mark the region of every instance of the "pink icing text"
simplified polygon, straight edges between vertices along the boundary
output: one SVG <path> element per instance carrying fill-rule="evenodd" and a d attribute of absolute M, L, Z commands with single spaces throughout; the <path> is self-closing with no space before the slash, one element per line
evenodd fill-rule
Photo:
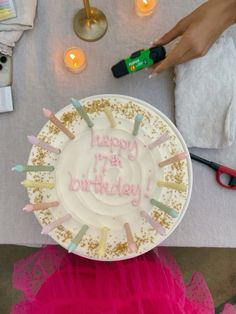
<path fill-rule="evenodd" d="M 106 147 L 110 148 L 110 151 L 113 152 L 113 148 L 119 148 L 117 149 L 126 151 L 128 156 L 129 160 L 133 161 L 137 159 L 138 153 L 138 147 L 137 142 L 134 138 L 134 140 L 129 140 L 116 137 L 115 136 L 103 135 L 96 134 L 96 133 L 92 128 L 91 133 L 91 147 L 97 146 L 98 147 Z"/>
<path fill-rule="evenodd" d="M 102 176 L 97 176 L 96 175 L 94 179 L 90 179 L 84 175 L 81 179 L 75 177 L 69 172 L 70 177 L 69 188 L 70 191 L 79 192 L 77 191 L 86 192 L 93 192 L 97 194 L 114 196 L 115 195 L 122 197 L 123 196 L 127 196 L 131 197 L 131 204 L 134 206 L 139 206 L 141 201 L 142 191 L 140 184 L 134 184 L 123 182 L 122 178 L 119 178 L 113 182 L 108 182 L 104 180 Z"/>

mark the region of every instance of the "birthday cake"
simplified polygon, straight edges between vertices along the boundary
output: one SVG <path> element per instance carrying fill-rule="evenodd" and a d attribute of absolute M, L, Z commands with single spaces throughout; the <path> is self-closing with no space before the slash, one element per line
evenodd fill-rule
<path fill-rule="evenodd" d="M 80 101 L 72 98 L 71 104 L 55 115 L 48 109 L 43 110 L 44 116 L 49 120 L 37 137 L 30 136 L 29 140 L 33 147 L 26 167 L 27 175 L 23 184 L 28 190 L 30 201 L 23 210 L 33 211 L 43 228 L 42 233 L 50 234 L 58 243 L 70 251 L 89 258 L 105 260 L 115 260 L 133 257 L 146 252 L 163 241 L 174 229 L 182 218 L 190 198 L 192 181 L 191 164 L 187 149 L 181 136 L 171 122 L 162 114 L 151 106 L 139 100 L 124 96 L 112 95 L 90 97 Z"/>

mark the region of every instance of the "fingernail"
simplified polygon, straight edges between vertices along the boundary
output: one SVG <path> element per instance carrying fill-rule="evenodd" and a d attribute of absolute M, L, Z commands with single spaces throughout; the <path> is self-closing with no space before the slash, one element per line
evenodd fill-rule
<path fill-rule="evenodd" d="M 159 39 L 157 39 L 153 41 L 152 44 L 153 45 L 158 45 L 159 41 Z"/>
<path fill-rule="evenodd" d="M 157 76 L 157 73 L 153 73 L 151 74 L 150 74 L 148 78 L 151 79 L 156 76 Z"/>

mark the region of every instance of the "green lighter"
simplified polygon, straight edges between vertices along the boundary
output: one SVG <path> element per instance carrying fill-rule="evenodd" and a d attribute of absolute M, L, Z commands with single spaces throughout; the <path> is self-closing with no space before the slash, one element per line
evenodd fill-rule
<path fill-rule="evenodd" d="M 114 77 L 118 78 L 131 73 L 134 73 L 145 68 L 149 67 L 154 64 L 157 63 L 165 58 L 166 54 L 165 48 L 162 46 L 158 46 L 147 49 L 140 50 L 133 53 L 127 58 L 122 60 L 113 66 L 111 70 L 112 70 Z"/>

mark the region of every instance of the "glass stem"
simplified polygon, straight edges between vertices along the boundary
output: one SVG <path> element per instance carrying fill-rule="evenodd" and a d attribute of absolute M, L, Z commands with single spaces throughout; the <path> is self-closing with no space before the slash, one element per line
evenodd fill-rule
<path fill-rule="evenodd" d="M 89 2 L 89 0 L 83 0 L 85 11 L 86 11 L 87 19 L 90 19 L 91 17 L 91 8 Z"/>

